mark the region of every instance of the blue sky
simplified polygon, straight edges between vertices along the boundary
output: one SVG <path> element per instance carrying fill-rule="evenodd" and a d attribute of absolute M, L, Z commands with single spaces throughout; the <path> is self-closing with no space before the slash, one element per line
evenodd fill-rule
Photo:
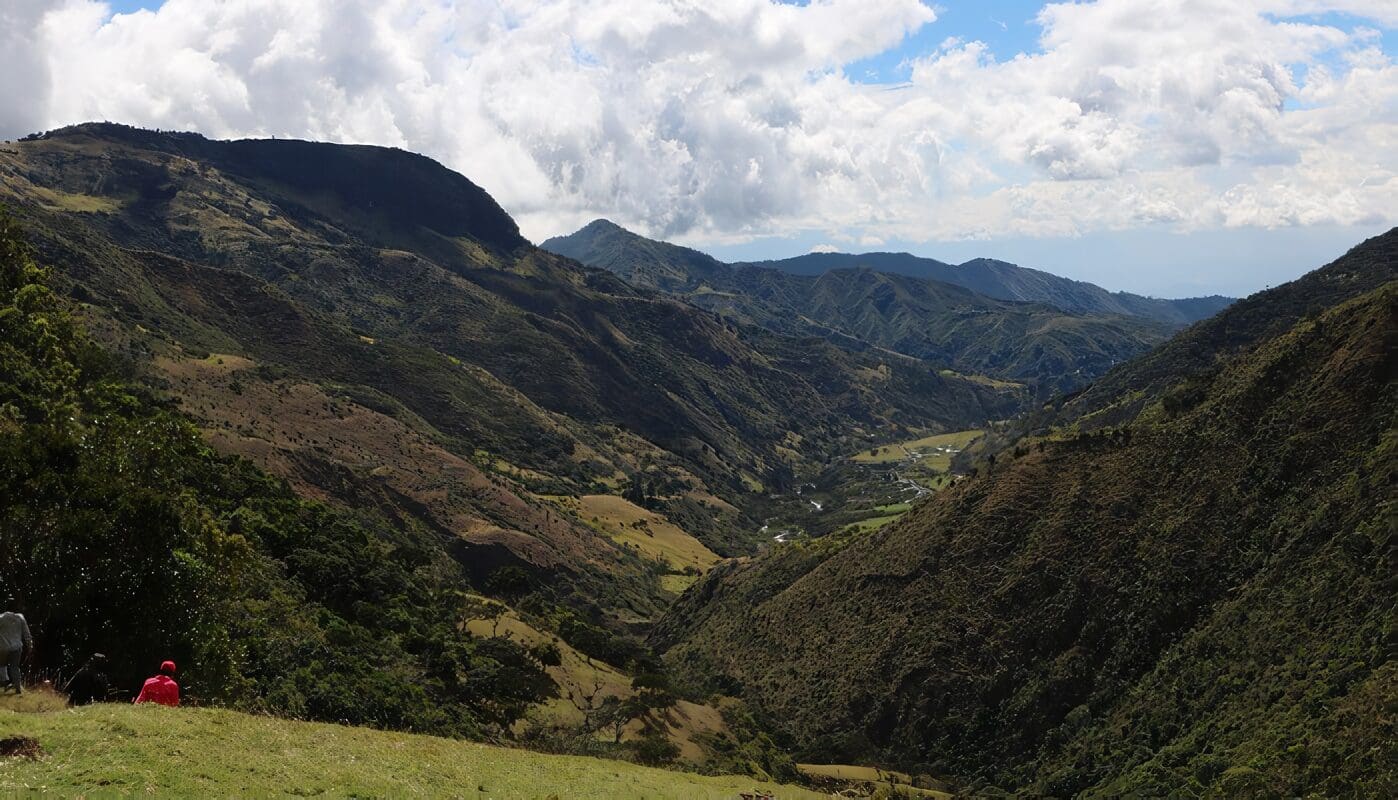
<path fill-rule="evenodd" d="M 853 80 L 874 83 L 895 83 L 908 79 L 908 61 L 934 52 L 948 37 L 984 42 L 997 60 L 1007 60 L 1018 54 L 1038 52 L 1041 29 L 1036 19 L 1044 3 L 1031 0 L 989 0 L 985 2 L 934 2 L 938 20 L 904 39 L 901 45 L 884 53 L 847 65 L 844 72 Z M 1373 22 L 1347 13 L 1327 12 L 1286 17 L 1333 26 L 1349 32 L 1360 26 L 1375 27 Z M 1390 29 L 1382 39 L 1383 50 L 1391 56 L 1398 54 L 1398 38 Z"/>
<path fill-rule="evenodd" d="M 885 53 L 853 63 L 845 68 L 846 74 L 853 80 L 875 83 L 895 83 L 908 79 L 907 61 L 932 53 L 947 39 L 952 37 L 985 42 L 1002 61 L 1019 53 L 1036 51 L 1040 28 L 1034 21 L 1043 3 L 1016 0 L 1002 2 L 936 3 L 937 21 L 906 37 L 900 46 Z"/>
<path fill-rule="evenodd" d="M 114 13 L 129 13 L 143 9 L 155 9 L 162 5 L 162 0 L 109 0 L 109 5 Z"/>
<path fill-rule="evenodd" d="M 536 242 L 603 216 L 645 234 L 703 248 L 728 261 L 778 258 L 816 249 L 903 250 L 948 261 L 995 257 L 1120 289 L 1162 296 L 1248 293 L 1295 277 L 1398 222 L 1398 32 L 1393 0 L 1123 0 L 1058 7 L 1043 18 L 1067 47 L 1041 45 L 1040 1 L 836 0 L 774 12 L 766 0 L 603 0 L 553 5 L 543 0 L 500 0 L 445 10 L 434 0 L 375 3 L 307 0 L 280 6 L 241 0 L 179 0 L 195 12 L 154 27 L 75 17 L 35 29 L 30 48 L 55 66 L 46 98 L 0 96 L 0 135 L 97 118 L 226 137 L 275 135 L 400 146 L 432 156 L 487 188 Z M 109 0 L 114 15 L 162 6 L 155 0 Z M 1276 14 L 1302 5 L 1339 10 L 1296 18 Z"/>

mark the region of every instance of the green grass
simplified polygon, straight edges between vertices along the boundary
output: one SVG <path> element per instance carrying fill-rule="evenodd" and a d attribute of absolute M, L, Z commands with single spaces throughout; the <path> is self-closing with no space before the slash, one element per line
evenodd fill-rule
<path fill-rule="evenodd" d="M 686 574 L 667 574 L 660 577 L 661 586 L 663 590 L 678 594 L 687 589 L 697 581 L 699 576 Z"/>
<path fill-rule="evenodd" d="M 125 204 L 121 201 L 113 198 L 82 194 L 74 194 L 35 186 L 33 190 L 41 199 L 49 209 L 79 213 L 110 213 L 119 209 Z"/>
<path fill-rule="evenodd" d="M 797 764 L 798 771 L 810 777 L 831 779 L 838 781 L 863 783 L 872 785 L 895 786 L 906 795 L 937 798 L 949 798 L 953 796 L 949 792 L 925 788 L 912 787 L 912 777 L 906 773 L 867 766 L 836 764 Z"/>
<path fill-rule="evenodd" d="M 614 541 L 668 565 L 674 571 L 681 572 L 690 566 L 703 572 L 719 560 L 718 556 L 697 539 L 661 515 L 638 506 L 620 497 L 609 495 L 584 495 L 579 497 L 554 497 L 550 499 L 561 506 L 573 511 L 582 519 L 588 521 Z"/>
<path fill-rule="evenodd" d="M 22 695 L 13 695 L 6 690 L 5 694 L 0 694 L 0 710 L 17 712 L 30 713 L 61 711 L 67 709 L 67 702 L 65 697 L 51 690 L 30 688 Z"/>
<path fill-rule="evenodd" d="M 904 514 L 900 513 L 896 513 L 863 519 L 853 523 L 847 527 L 861 533 L 869 532 L 880 528 L 900 518 Z"/>
<path fill-rule="evenodd" d="M 873 507 L 868 511 L 873 515 L 863 519 L 859 519 L 845 526 L 845 530 L 856 533 L 866 533 L 876 530 L 901 518 L 912 508 L 912 504 L 908 502 L 897 502 Z"/>
<path fill-rule="evenodd" d="M 1021 388 L 1026 384 L 1017 382 L 998 379 L 979 374 L 964 374 L 948 369 L 942 369 L 939 373 L 945 377 L 956 377 L 968 380 L 998 389 L 1010 389 Z"/>
<path fill-rule="evenodd" d="M 922 437 L 866 450 L 851 457 L 852 462 L 866 464 L 889 464 L 916 459 L 919 464 L 943 472 L 950 466 L 951 454 L 946 449 L 960 451 L 984 432 L 980 428 Z"/>
<path fill-rule="evenodd" d="M 25 736 L 37 738 L 45 753 L 40 759 L 0 758 L 0 796 L 40 790 L 61 795 L 84 793 L 192 796 L 448 796 L 478 798 L 653 798 L 657 797 L 728 798 L 760 787 L 783 799 L 821 796 L 797 787 L 764 784 L 742 776 L 708 777 L 594 758 L 549 755 L 455 740 L 317 723 L 293 722 L 217 709 L 169 709 L 151 705 L 105 704 L 55 713 L 20 713 L 0 709 L 0 737 Z"/>

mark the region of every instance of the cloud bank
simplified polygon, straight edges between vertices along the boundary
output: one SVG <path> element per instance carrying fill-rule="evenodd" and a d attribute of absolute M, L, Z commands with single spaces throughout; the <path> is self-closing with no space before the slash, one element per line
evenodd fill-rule
<path fill-rule="evenodd" d="M 1389 0 L 1118 0 L 1044 6 L 1037 17 L 1042 34 L 1036 53 L 998 57 L 980 42 L 949 38 L 931 52 L 912 54 L 905 84 L 865 85 L 846 76 L 846 65 L 897 48 L 907 35 L 938 23 L 933 8 L 917 0 L 815 0 L 800 6 L 750 0 L 168 0 L 158 11 L 119 15 L 94 0 L 7 0 L 0 13 L 0 137 L 97 118 L 226 137 L 274 135 L 399 146 L 433 156 L 489 189 L 536 241 L 602 215 L 658 236 L 716 242 L 817 230 L 839 241 L 922 241 L 1005 236 L 1064 236 L 1153 225 L 1189 230 L 1249 226 L 1370 225 L 1398 218 L 1398 67 L 1381 46 L 1382 29 L 1398 26 L 1398 6 Z"/>

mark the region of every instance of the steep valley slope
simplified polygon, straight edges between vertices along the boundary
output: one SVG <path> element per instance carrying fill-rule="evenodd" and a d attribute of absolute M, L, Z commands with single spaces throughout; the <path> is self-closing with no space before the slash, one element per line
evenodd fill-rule
<path fill-rule="evenodd" d="M 0 583 L 26 600 L 41 647 L 33 665 L 49 674 L 71 670 L 96 649 L 112 654 L 116 683 L 139 686 L 149 652 L 175 657 L 190 699 L 289 716 L 478 738 L 544 737 L 544 745 L 635 757 L 795 776 L 789 759 L 746 723 L 740 705 L 709 706 L 673 695 L 636 633 L 719 556 L 750 551 L 768 540 L 746 506 L 876 437 L 963 429 L 1014 414 L 1028 399 L 1022 388 L 954 374 L 900 353 L 845 349 L 819 337 L 796 338 L 733 322 L 528 245 L 508 216 L 477 186 L 427 159 L 397 150 L 284 141 L 224 142 L 97 123 L 0 146 L 0 256 L 5 340 L 0 348 Z"/>
<path fill-rule="evenodd" d="M 779 478 L 860 446 L 876 431 L 955 430 L 1011 415 L 1025 402 L 1023 391 L 954 375 L 896 353 L 850 351 L 818 338 L 795 338 L 740 326 L 528 245 L 503 209 L 471 182 L 420 156 L 390 149 L 282 141 L 222 141 L 94 123 L 31 138 L 0 148 L 0 200 L 14 206 L 44 262 L 57 266 L 60 285 L 82 303 L 89 326 L 193 414 L 219 449 L 249 457 L 310 495 L 434 530 L 478 580 L 506 565 L 520 566 L 541 577 L 561 574 L 576 600 L 622 619 L 645 618 L 664 600 L 651 563 L 598 534 L 590 523 L 539 499 L 543 496 L 615 493 L 644 481 L 657 508 L 697 522 L 693 533 L 722 555 L 749 551 L 758 524 L 743 517 L 743 499 Z"/>
<path fill-rule="evenodd" d="M 1398 323 L 1398 231 L 1389 231 L 1295 283 L 1260 293 L 1145 357 L 1112 371 L 1049 424 L 978 465 L 976 472 L 872 535 L 784 545 L 713 569 L 661 619 L 653 639 L 675 671 L 745 697 L 812 758 L 877 760 L 962 780 L 964 788 L 1067 796 L 1152 794 L 1390 796 L 1396 787 L 1390 710 L 1398 689 L 1392 649 L 1394 469 L 1398 461 L 1398 400 L 1393 339 Z"/>

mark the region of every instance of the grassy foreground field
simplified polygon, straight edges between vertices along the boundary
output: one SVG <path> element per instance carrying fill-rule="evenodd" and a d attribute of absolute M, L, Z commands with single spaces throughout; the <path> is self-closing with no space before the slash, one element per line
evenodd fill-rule
<path fill-rule="evenodd" d="M 761 788 L 782 799 L 822 797 L 802 788 L 761 783 L 739 776 L 709 777 L 592 758 L 550 755 L 441 738 L 252 716 L 226 710 L 104 704 L 75 710 L 46 713 L 20 713 L 0 708 L 0 740 L 20 736 L 36 738 L 44 753 L 36 759 L 0 756 L 0 796 L 38 790 L 69 796 L 80 793 L 200 796 L 413 796 L 495 798 L 732 798 Z"/>

